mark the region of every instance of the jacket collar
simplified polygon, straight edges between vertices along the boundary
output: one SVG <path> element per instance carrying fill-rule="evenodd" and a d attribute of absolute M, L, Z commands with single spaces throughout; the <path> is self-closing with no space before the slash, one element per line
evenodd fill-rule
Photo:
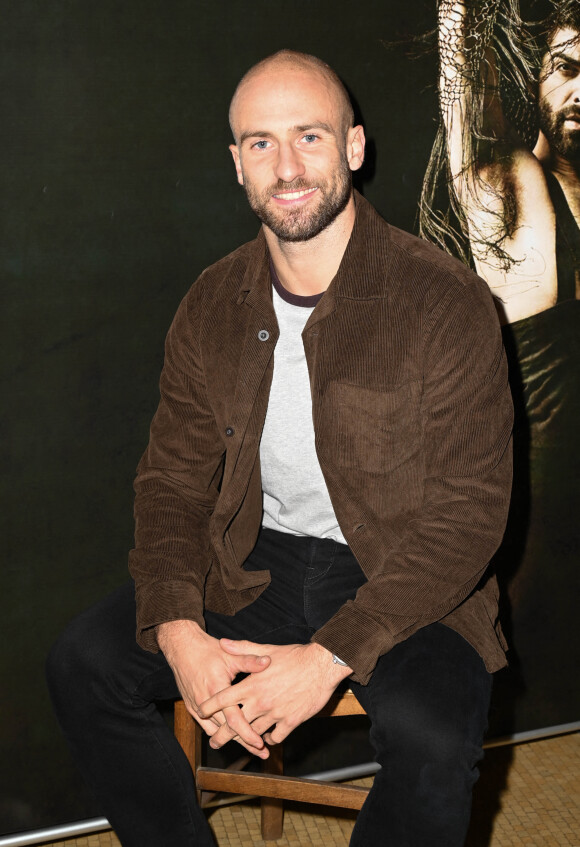
<path fill-rule="evenodd" d="M 328 290 L 333 292 L 335 297 L 359 300 L 385 298 L 385 276 L 388 272 L 391 250 L 391 238 L 390 227 L 363 196 L 355 190 L 356 215 L 354 227 L 338 271 Z"/>
<path fill-rule="evenodd" d="M 363 300 L 381 298 L 385 296 L 384 280 L 389 264 L 391 238 L 389 225 L 381 218 L 370 203 L 355 189 L 356 218 L 352 233 L 337 273 L 315 311 L 326 314 L 333 310 L 335 298 Z M 249 245 L 250 255 L 242 283 L 239 290 L 238 303 L 245 302 L 259 311 L 270 314 L 272 309 L 269 262 L 270 258 L 264 233 L 262 228 L 256 239 Z"/>

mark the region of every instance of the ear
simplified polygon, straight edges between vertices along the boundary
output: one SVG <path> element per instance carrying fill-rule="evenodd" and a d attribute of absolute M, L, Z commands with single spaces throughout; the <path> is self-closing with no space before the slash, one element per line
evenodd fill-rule
<path fill-rule="evenodd" d="M 240 158 L 240 154 L 237 145 L 233 144 L 229 146 L 229 149 L 232 154 L 236 170 L 237 178 L 240 185 L 244 185 L 243 175 Z"/>
<path fill-rule="evenodd" d="M 366 141 L 363 127 L 359 125 L 349 129 L 347 133 L 347 158 L 351 171 L 359 170 L 364 161 L 365 145 Z"/>

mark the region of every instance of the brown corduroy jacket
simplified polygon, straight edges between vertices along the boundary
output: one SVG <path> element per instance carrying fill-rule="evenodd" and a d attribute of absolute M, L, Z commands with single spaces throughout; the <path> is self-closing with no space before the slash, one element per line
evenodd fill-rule
<path fill-rule="evenodd" d="M 366 684 L 379 656 L 423 626 L 438 620 L 458 631 L 477 649 L 491 672 L 505 664 L 504 642 L 497 618 L 497 582 L 485 571 L 503 535 L 510 495 L 512 409 L 499 326 L 487 286 L 465 266 L 426 243 L 385 223 L 366 200 L 356 195 L 356 223 L 338 272 L 309 319 L 302 335 L 310 376 L 317 453 L 339 524 L 369 581 L 313 637 L 354 668 L 353 679 Z M 263 515 L 259 447 L 268 401 L 278 329 L 272 302 L 268 251 L 263 233 L 205 271 L 183 299 L 168 335 L 159 406 L 136 480 L 136 546 L 130 556 L 130 568 L 136 584 L 139 644 L 157 651 L 156 625 L 182 617 L 203 624 L 203 608 L 230 614 L 253 601 L 268 584 L 268 572 L 245 572 L 241 566 L 255 543 Z"/>

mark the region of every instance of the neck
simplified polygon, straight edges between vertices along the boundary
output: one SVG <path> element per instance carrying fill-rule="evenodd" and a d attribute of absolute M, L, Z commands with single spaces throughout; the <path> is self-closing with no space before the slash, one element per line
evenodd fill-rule
<path fill-rule="evenodd" d="M 325 292 L 337 272 L 351 235 L 355 220 L 355 208 L 354 199 L 352 195 L 348 204 L 332 223 L 314 238 L 301 242 L 289 242 L 280 240 L 267 226 L 263 227 L 270 254 L 280 281 L 289 292 L 303 296 L 309 296 Z"/>
<path fill-rule="evenodd" d="M 551 171 L 560 184 L 570 208 L 580 226 L 580 161 L 572 161 L 561 156 L 548 142 L 541 131 L 534 153 L 545 169 Z"/>
<path fill-rule="evenodd" d="M 537 144 L 534 149 L 534 153 L 538 159 L 546 169 L 551 171 L 556 177 L 569 181 L 574 182 L 577 186 L 580 181 L 580 160 L 575 161 L 567 159 L 560 155 L 554 147 L 550 145 L 545 135 L 540 131 Z"/>

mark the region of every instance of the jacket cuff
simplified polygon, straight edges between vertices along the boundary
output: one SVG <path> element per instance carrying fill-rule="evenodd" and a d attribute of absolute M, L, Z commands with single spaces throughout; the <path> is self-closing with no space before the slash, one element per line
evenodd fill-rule
<path fill-rule="evenodd" d="M 366 614 L 352 601 L 347 601 L 332 618 L 313 635 L 312 641 L 321 645 L 344 661 L 354 672 L 349 678 L 365 686 L 369 681 L 380 656 L 392 649 L 397 640 L 382 626 Z"/>
<path fill-rule="evenodd" d="M 155 582 L 136 590 L 137 616 L 137 643 L 144 649 L 154 653 L 159 652 L 159 646 L 157 642 L 157 627 L 162 623 L 174 620 L 193 620 L 205 631 L 205 623 L 203 613 L 203 599 L 196 588 L 190 582 L 178 581 L 169 582 Z"/>

